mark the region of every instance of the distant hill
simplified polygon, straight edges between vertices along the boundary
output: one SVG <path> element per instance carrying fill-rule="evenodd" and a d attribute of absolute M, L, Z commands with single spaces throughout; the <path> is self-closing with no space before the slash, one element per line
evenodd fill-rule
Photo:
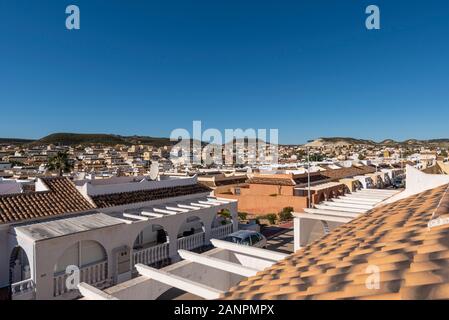
<path fill-rule="evenodd" d="M 35 140 L 27 139 L 7 138 L 0 138 L 0 145 L 21 145 L 31 143 Z"/>
<path fill-rule="evenodd" d="M 140 144 L 151 145 L 157 147 L 176 144 L 167 138 L 163 138 L 143 136 L 124 136 L 108 134 L 89 134 L 67 133 L 55 133 L 42 138 L 31 143 L 33 145 L 48 145 L 48 144 L 73 146 L 74 145 L 89 145 L 94 144 L 111 145 L 111 146 L 120 144 L 125 145 Z"/>
<path fill-rule="evenodd" d="M 424 140 L 410 139 L 403 141 L 396 141 L 392 139 L 388 139 L 378 142 L 371 140 L 359 139 L 344 137 L 326 137 L 313 140 L 309 141 L 305 146 L 313 147 L 334 146 L 364 145 L 379 146 L 420 146 L 449 147 L 449 139 L 438 139 Z"/>

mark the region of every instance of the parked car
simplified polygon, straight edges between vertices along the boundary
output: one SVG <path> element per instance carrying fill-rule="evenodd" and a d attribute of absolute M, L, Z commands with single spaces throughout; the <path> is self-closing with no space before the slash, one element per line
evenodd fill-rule
<path fill-rule="evenodd" d="M 405 188 L 405 179 L 401 178 L 396 178 L 393 183 L 393 187 L 396 189 L 403 188 Z"/>
<path fill-rule="evenodd" d="M 225 238 L 222 240 L 227 241 L 233 243 L 250 246 L 261 248 L 266 248 L 267 244 L 267 240 L 265 236 L 258 232 L 247 230 L 241 230 L 230 234 Z"/>

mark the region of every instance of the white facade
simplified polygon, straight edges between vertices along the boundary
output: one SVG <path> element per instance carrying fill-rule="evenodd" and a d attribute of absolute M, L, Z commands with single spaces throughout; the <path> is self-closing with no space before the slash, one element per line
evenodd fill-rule
<path fill-rule="evenodd" d="M 101 289 L 131 279 L 136 273 L 134 264 L 154 265 L 171 263 L 179 261 L 178 249 L 193 250 L 209 245 L 212 238 L 222 238 L 238 229 L 237 201 L 211 197 L 208 192 L 152 201 L 136 203 L 87 212 L 55 217 L 43 220 L 27 221 L 18 224 L 0 225 L 0 288 L 11 286 L 13 299 L 73 299 L 79 295 L 78 290 L 69 290 L 66 285 L 67 274 L 66 270 L 67 266 L 74 265 L 80 269 L 80 280 Z M 216 214 L 225 209 L 231 214 L 227 220 Z M 177 185 L 187 182 L 196 183 L 196 179 L 179 179 Z M 26 257 L 23 262 L 15 256 L 17 252 L 23 252 L 22 256 Z M 11 270 L 16 270 L 17 277 L 10 278 Z M 37 184 L 38 190 L 45 190 L 45 186 Z M 125 184 L 120 190 L 127 191 Z M 172 180 L 162 181 L 174 184 Z"/>

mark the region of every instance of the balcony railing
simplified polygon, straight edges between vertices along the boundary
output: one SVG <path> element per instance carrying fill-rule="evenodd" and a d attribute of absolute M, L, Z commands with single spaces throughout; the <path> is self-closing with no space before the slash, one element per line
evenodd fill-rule
<path fill-rule="evenodd" d="M 108 285 L 109 281 L 107 277 L 107 261 L 97 263 L 93 264 L 80 268 L 80 283 L 84 282 L 96 287 L 102 288 Z M 69 291 L 66 285 L 66 280 L 69 275 L 65 273 L 61 273 L 59 274 L 55 274 L 54 279 L 54 296 L 57 297 Z"/>
<path fill-rule="evenodd" d="M 233 231 L 233 224 L 231 223 L 215 228 L 212 228 L 211 233 L 211 238 L 214 239 L 222 239 L 226 237 L 227 235 L 232 233 Z"/>
<path fill-rule="evenodd" d="M 138 264 L 152 265 L 153 264 L 169 258 L 169 242 L 161 244 L 138 250 L 134 250 L 133 255 L 133 265 Z"/>
<path fill-rule="evenodd" d="M 22 297 L 26 295 L 30 295 L 31 300 L 31 296 L 34 292 L 35 287 L 34 282 L 31 278 L 26 280 L 15 283 L 11 285 L 11 291 L 12 299 L 20 299 L 20 297 Z"/>
<path fill-rule="evenodd" d="M 179 251 L 181 249 L 186 250 L 191 250 L 204 246 L 205 242 L 205 232 L 200 232 L 189 236 L 184 237 L 177 239 L 177 247 Z"/>

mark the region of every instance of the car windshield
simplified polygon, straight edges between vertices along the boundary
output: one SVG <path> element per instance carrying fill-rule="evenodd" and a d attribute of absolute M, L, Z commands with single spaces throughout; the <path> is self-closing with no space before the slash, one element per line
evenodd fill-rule
<path fill-rule="evenodd" d="M 240 244 L 242 240 L 241 238 L 234 236 L 228 236 L 223 240 L 230 242 L 238 244 Z"/>

